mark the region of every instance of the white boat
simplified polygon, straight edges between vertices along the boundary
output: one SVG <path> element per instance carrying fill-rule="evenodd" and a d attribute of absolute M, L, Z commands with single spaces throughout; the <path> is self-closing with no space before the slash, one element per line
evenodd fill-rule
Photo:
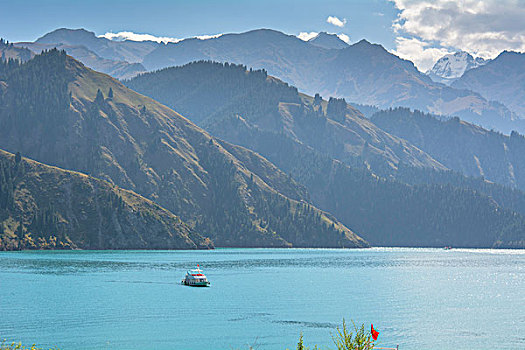
<path fill-rule="evenodd" d="M 203 272 L 200 268 L 198 264 L 196 269 L 189 270 L 186 274 L 185 278 L 183 279 L 181 283 L 188 286 L 199 287 L 206 287 L 210 285 L 210 283 L 207 279 Z"/>

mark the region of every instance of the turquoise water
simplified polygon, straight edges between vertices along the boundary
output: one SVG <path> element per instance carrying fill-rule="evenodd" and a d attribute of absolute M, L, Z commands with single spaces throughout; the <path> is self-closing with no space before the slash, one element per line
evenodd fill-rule
<path fill-rule="evenodd" d="M 369 325 L 373 323 L 380 332 L 379 343 L 384 346 L 400 345 L 400 349 L 525 349 L 525 251 L 495 250 L 386 249 L 376 248 L 359 250 L 281 249 L 218 249 L 214 251 L 90 251 L 0 252 L 0 337 L 43 346 L 57 346 L 64 350 L 77 349 L 247 349 L 251 344 L 258 349 L 294 349 L 301 331 L 308 346 L 314 344 L 332 348 L 331 334 L 344 318 Z M 199 262 L 213 285 L 209 288 L 191 288 L 178 284 L 187 270 Z"/>

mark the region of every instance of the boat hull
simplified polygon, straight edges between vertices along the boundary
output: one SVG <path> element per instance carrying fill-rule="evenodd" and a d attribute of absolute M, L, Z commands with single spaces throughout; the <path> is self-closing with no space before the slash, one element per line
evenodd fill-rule
<path fill-rule="evenodd" d="M 184 285 L 194 287 L 208 287 L 210 286 L 210 282 L 193 282 L 193 283 L 183 280 L 182 283 Z"/>

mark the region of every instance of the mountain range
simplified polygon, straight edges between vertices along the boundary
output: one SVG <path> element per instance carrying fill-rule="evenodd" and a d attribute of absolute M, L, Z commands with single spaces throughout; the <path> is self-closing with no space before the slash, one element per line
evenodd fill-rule
<path fill-rule="evenodd" d="M 252 152 L 215 139 L 180 115 L 155 101 L 133 92 L 109 76 L 90 70 L 61 51 L 51 50 L 21 64 L 3 63 L 0 70 L 0 148 L 23 155 L 47 164 L 83 173 L 133 191 L 153 201 L 178 217 L 196 232 L 209 239 L 217 246 L 295 246 L 344 247 L 366 246 L 367 243 L 329 214 L 319 210 L 309 203 L 306 190 L 266 160 Z"/>
<path fill-rule="evenodd" d="M 515 132 L 508 136 L 494 131 L 490 131 L 469 123 L 462 121 L 457 117 L 444 120 L 435 116 L 403 108 L 377 112 L 371 117 L 371 121 L 385 131 L 404 139 L 427 153 L 448 168 L 468 176 L 479 177 L 514 188 L 525 190 L 525 159 L 523 155 L 525 151 L 525 137 Z"/>
<path fill-rule="evenodd" d="M 320 95 L 312 97 L 300 93 L 294 88 L 262 71 L 248 70 L 245 66 L 207 62 L 198 62 L 145 74 L 126 82 L 128 86 L 183 112 L 187 117 L 219 138 L 249 148 L 265 157 L 307 188 L 314 204 L 332 213 L 374 245 L 399 245 L 440 246 L 452 239 L 457 246 L 468 246 L 476 236 L 477 244 L 486 244 L 494 232 L 506 232 L 500 218 L 494 218 L 493 213 L 506 213 L 506 207 L 521 211 L 524 207 L 515 204 L 514 196 L 524 196 L 481 181 L 470 181 L 460 175 L 452 175 L 447 167 L 410 143 L 382 130 L 341 99 L 323 100 Z M 491 233 L 480 233 L 488 229 L 476 225 L 482 221 L 486 223 L 499 221 L 502 226 Z M 433 182 L 424 183 L 430 177 L 446 179 Z M 493 216 L 488 222 L 480 214 Z M 518 219 L 522 214 L 516 212 L 510 215 Z M 462 226 L 463 232 L 454 231 Z"/>
<path fill-rule="evenodd" d="M 0 249 L 41 248 L 126 248 L 295 247 L 333 247 L 398 246 L 525 247 L 525 193 L 520 154 L 525 139 L 515 131 L 508 136 L 474 124 L 484 124 L 507 132 L 521 128 L 522 122 L 500 102 L 489 102 L 490 90 L 482 95 L 484 70 L 496 77 L 499 71 L 521 64 L 521 57 L 504 54 L 485 65 L 467 70 L 450 87 L 433 81 L 410 63 L 365 40 L 350 46 L 333 34 L 321 33 L 308 42 L 273 30 L 258 30 L 203 40 L 194 38 L 175 43 L 112 41 L 83 30 L 59 29 L 31 43 L 0 43 L 0 148 L 4 159 L 1 174 Z M 144 223 L 153 220 L 156 234 L 149 238 Z M 469 105 L 458 112 L 465 121 L 449 115 L 454 108 Z M 85 65 L 123 78 L 122 83 Z M 144 73 L 149 70 L 180 63 L 185 65 Z M 138 225 L 128 236 L 123 235 L 134 221 Z M 392 107 L 405 104 L 423 111 Z M 519 101 L 514 101 L 513 110 L 519 112 Z M 71 213 L 86 212 L 80 219 Z M 56 192 L 58 200 L 47 198 Z"/>
<path fill-rule="evenodd" d="M 520 116 L 506 107 L 502 102 L 487 100 L 477 92 L 445 86 L 434 82 L 426 75 L 418 71 L 413 64 L 390 53 L 381 46 L 363 40 L 353 45 L 348 45 L 332 35 L 322 33 L 308 42 L 274 30 L 263 29 L 237 34 L 226 34 L 206 40 L 191 38 L 175 43 L 116 41 L 98 37 L 93 33 L 83 30 L 60 29 L 42 36 L 36 43 L 75 46 L 83 46 L 102 58 L 131 63 L 140 63 L 146 70 L 150 71 L 200 60 L 209 60 L 242 64 L 255 69 L 266 69 L 269 74 L 295 86 L 302 92 L 312 95 L 319 93 L 324 96 L 340 97 L 356 103 L 386 108 L 402 106 L 442 115 L 455 115 L 467 121 L 508 133 L 513 130 L 525 131 L 522 124 L 515 122 Z"/>

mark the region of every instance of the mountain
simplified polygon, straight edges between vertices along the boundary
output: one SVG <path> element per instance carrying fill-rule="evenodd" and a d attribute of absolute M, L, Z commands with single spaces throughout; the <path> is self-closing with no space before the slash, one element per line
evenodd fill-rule
<path fill-rule="evenodd" d="M 445 55 L 438 60 L 430 70 L 426 73 L 433 81 L 449 85 L 462 76 L 467 71 L 481 66 L 489 62 L 480 57 L 475 58 L 467 52 L 461 51 L 454 53 Z"/>
<path fill-rule="evenodd" d="M 24 48 L 20 48 L 9 42 L 4 40 L 5 39 L 0 38 L 0 61 L 5 61 L 10 59 L 14 59 L 22 61 L 26 61 L 33 57 L 34 53 L 29 50 Z"/>
<path fill-rule="evenodd" d="M 522 118 L 525 118 L 525 53 L 521 53 L 508 51 L 504 51 L 494 59 L 485 65 L 468 71 L 459 79 L 453 83 L 452 87 L 464 89 L 469 89 L 478 93 L 489 100 L 494 100 L 502 103 Z"/>
<path fill-rule="evenodd" d="M 146 71 L 144 67 L 139 63 L 129 63 L 125 61 L 113 60 L 101 57 L 92 51 L 83 46 L 72 46 L 58 43 L 58 44 L 21 43 L 20 43 L 16 43 L 16 47 L 23 47 L 29 49 L 35 53 L 40 53 L 44 50 L 49 50 L 53 48 L 56 48 L 60 50 L 65 50 L 67 54 L 80 61 L 89 68 L 108 74 L 117 79 L 128 79 Z"/>
<path fill-rule="evenodd" d="M 343 162 L 359 166 L 366 164 L 376 171 L 391 175 L 401 162 L 418 167 L 428 167 L 442 170 L 446 168 L 427 155 L 403 140 L 388 134 L 363 117 L 361 113 L 341 99 L 322 100 L 318 94 L 315 99 L 306 95 L 299 94 L 296 88 L 268 75 L 264 70 L 247 70 L 246 66 L 208 62 L 197 62 L 180 67 L 169 68 L 153 73 L 147 73 L 126 82 L 127 86 L 179 111 L 198 125 L 202 126 L 217 136 L 229 140 L 238 133 L 237 129 L 228 125 L 231 121 L 231 117 L 238 116 L 247 123 L 260 130 L 280 133 Z"/>
<path fill-rule="evenodd" d="M 327 49 L 340 49 L 348 47 L 349 45 L 338 37 L 336 34 L 330 34 L 325 32 L 321 32 L 314 37 L 308 40 L 308 42 L 315 46 Z"/>
<path fill-rule="evenodd" d="M 262 29 L 239 34 L 227 34 L 217 38 L 208 40 L 187 39 L 180 42 L 160 46 L 144 57 L 143 64 L 149 71 L 201 60 L 209 60 L 242 64 L 255 69 L 266 69 L 269 74 L 295 86 L 306 94 L 340 97 L 359 104 L 373 105 L 383 109 L 398 106 L 403 106 L 443 115 L 456 115 L 467 121 L 508 132 L 516 128 L 513 119 L 517 118 L 501 103 L 489 102 L 480 95 L 467 90 L 459 90 L 435 83 L 427 76 L 416 69 L 412 62 L 401 59 L 385 50 L 382 46 L 372 44 L 364 40 L 339 50 L 325 49 L 303 41 L 294 36 L 267 29 Z"/>
<path fill-rule="evenodd" d="M 194 231 L 173 214 L 150 201 L 136 194 L 87 175 L 49 166 L 0 150 L 0 250 L 25 249 L 180 249 L 212 248 L 211 242 Z"/>
<path fill-rule="evenodd" d="M 37 40 L 38 44 L 62 44 L 68 46 L 83 46 L 102 58 L 133 63 L 140 63 L 149 71 L 188 63 L 200 60 L 209 60 L 242 64 L 255 69 L 266 69 L 270 74 L 297 87 L 303 92 L 312 95 L 319 92 L 323 95 L 343 98 L 358 104 L 376 106 L 383 109 L 398 106 L 402 106 L 442 115 L 456 115 L 467 121 L 508 133 L 513 130 L 525 131 L 523 123 L 516 123 L 517 116 L 501 103 L 488 101 L 480 95 L 469 90 L 454 89 L 434 82 L 426 75 L 418 71 L 413 64 L 387 52 L 381 45 L 374 45 L 364 40 L 350 46 L 335 50 L 326 46 L 332 47 L 335 37 L 322 34 L 318 41 L 332 44 L 317 45 L 301 40 L 295 36 L 268 29 L 260 29 L 238 34 L 224 34 L 219 37 L 206 40 L 195 38 L 186 39 L 176 43 L 161 44 L 154 42 L 115 41 L 97 37 L 94 33 L 81 29 L 74 30 L 62 28 L 47 34 Z"/>
<path fill-rule="evenodd" d="M 153 97 L 182 112 L 189 118 L 224 140 L 252 149 L 267 158 L 308 190 L 315 205 L 334 214 L 345 224 L 358 232 L 372 244 L 384 246 L 441 246 L 449 244 L 456 246 L 509 246 L 519 247 L 524 245 L 521 228 L 525 206 L 525 195 L 479 181 L 469 180 L 459 175 L 444 171 L 445 167 L 411 144 L 380 129 L 340 99 L 323 100 L 320 96 L 309 97 L 263 71 L 249 70 L 244 66 L 209 62 L 197 62 L 183 66 L 145 74 L 125 82 L 128 86 Z M 424 182 L 430 178 L 436 179 L 436 183 Z"/>
<path fill-rule="evenodd" d="M 21 65 L 3 64 L 0 68 L 0 147 L 9 151 L 17 151 L 47 164 L 82 172 L 135 192 L 155 202 L 179 217 L 193 229 L 212 241 L 216 246 L 271 247 L 306 246 L 313 247 L 346 247 L 367 246 L 366 242 L 327 213 L 320 211 L 309 203 L 307 191 L 266 160 L 251 151 L 228 145 L 246 159 L 246 163 L 237 158 L 221 143 L 177 113 L 155 101 L 133 92 L 117 81 L 104 74 L 92 71 L 62 52 L 50 50 Z"/>
<path fill-rule="evenodd" d="M 371 121 L 384 130 L 408 141 L 423 150 L 449 168 L 457 171 L 468 176 L 483 177 L 490 181 L 525 190 L 525 160 L 522 156 L 525 152 L 525 137 L 514 132 L 509 136 L 496 132 L 487 130 L 455 118 L 447 120 L 440 120 L 434 116 L 416 111 L 411 111 L 405 108 L 399 108 L 378 112 L 372 116 Z"/>
<path fill-rule="evenodd" d="M 45 35 L 35 41 L 36 44 L 62 44 L 68 46 L 82 46 L 93 52 L 101 57 L 115 61 L 123 61 L 131 63 L 141 63 L 145 55 L 149 53 L 159 46 L 163 45 L 156 42 L 148 41 L 114 41 L 104 38 L 97 37 L 95 33 L 82 29 L 74 29 L 60 28 Z"/>

